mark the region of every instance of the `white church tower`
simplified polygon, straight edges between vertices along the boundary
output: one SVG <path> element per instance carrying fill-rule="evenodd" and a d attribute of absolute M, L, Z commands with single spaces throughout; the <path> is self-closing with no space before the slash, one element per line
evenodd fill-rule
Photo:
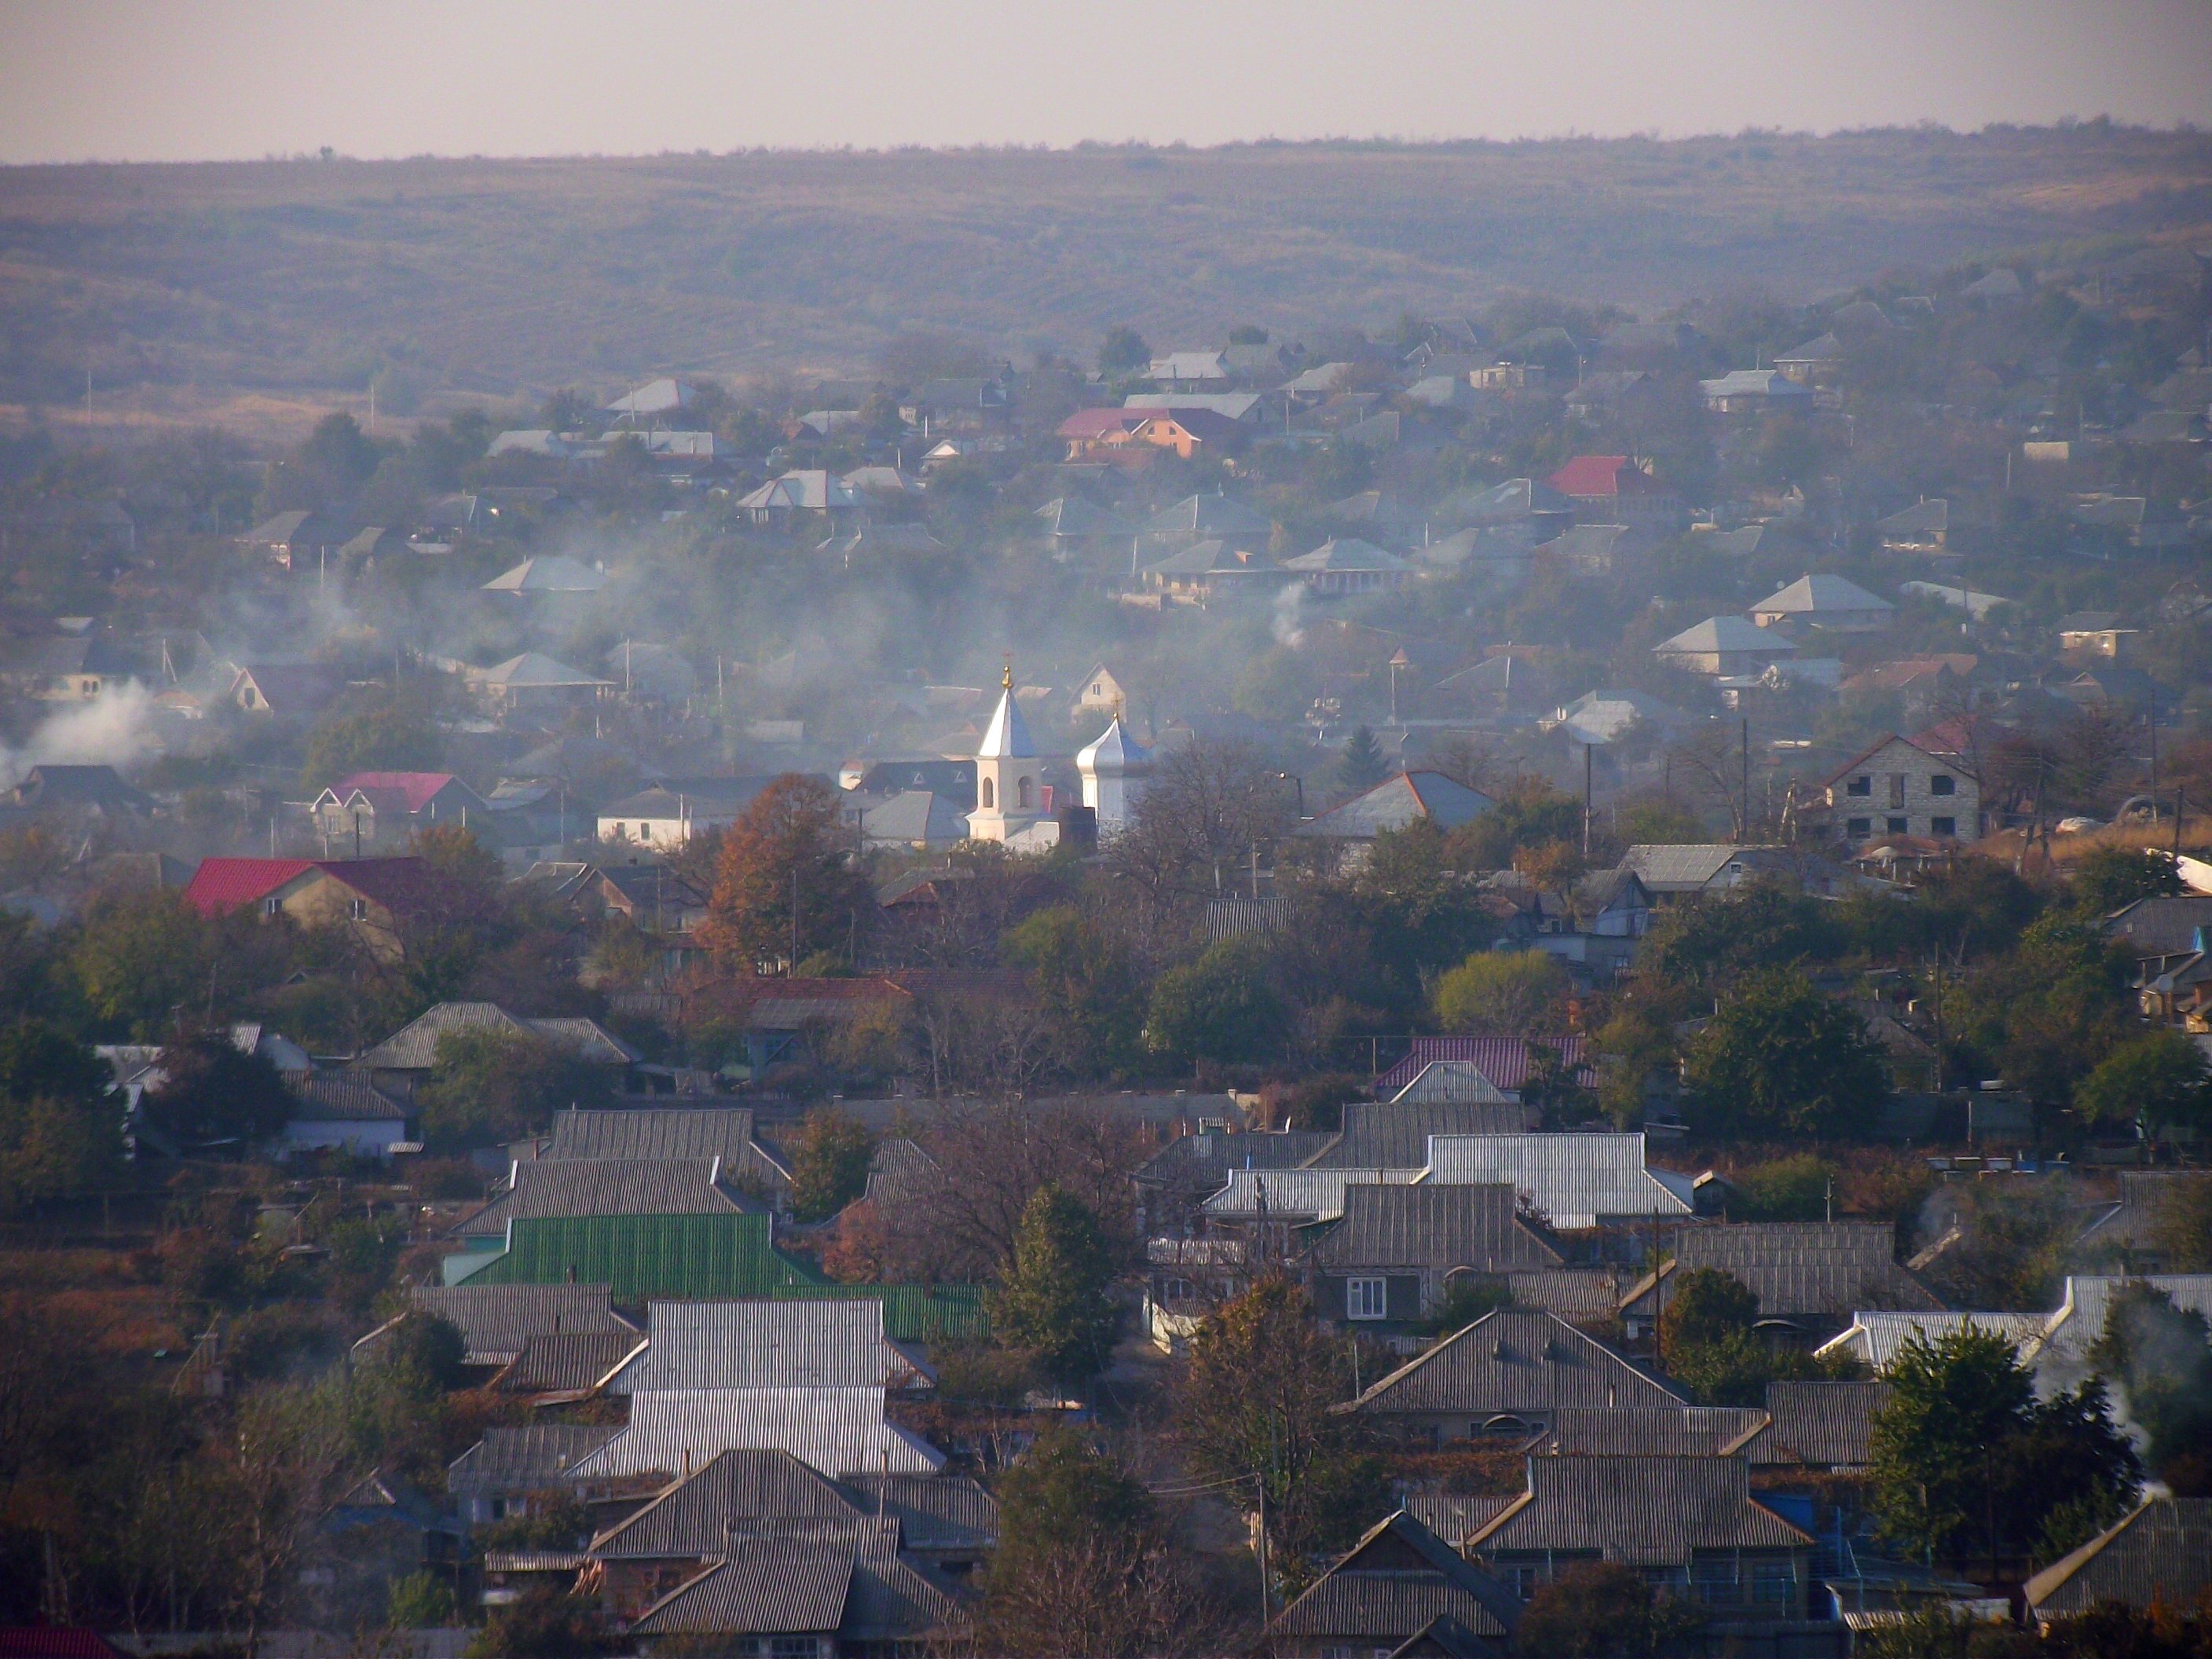
<path fill-rule="evenodd" d="M 1010 662 L 1002 682 L 1002 696 L 976 753 L 977 807 L 968 817 L 969 838 L 1030 847 L 1052 844 L 1057 838 L 1057 823 L 1043 817 L 1042 769 L 1035 744 L 1017 703 Z"/>
<path fill-rule="evenodd" d="M 1084 804 L 1094 811 L 1098 835 L 1105 839 L 1127 827 L 1152 770 L 1152 752 L 1128 735 L 1118 708 L 1103 734 L 1078 753 L 1076 762 L 1080 776 Z"/>

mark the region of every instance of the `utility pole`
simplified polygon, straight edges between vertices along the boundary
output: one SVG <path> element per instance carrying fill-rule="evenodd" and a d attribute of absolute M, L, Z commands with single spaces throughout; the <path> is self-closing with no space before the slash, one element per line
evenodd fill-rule
<path fill-rule="evenodd" d="M 795 865 L 792 873 L 792 896 L 790 925 L 791 942 L 788 975 L 794 977 L 799 960 L 799 872 Z"/>
<path fill-rule="evenodd" d="M 1939 1096 L 1943 1092 L 1945 1081 L 1944 1072 L 1945 1036 L 1942 1001 L 1942 950 L 1940 942 L 1933 951 L 1933 1010 L 1936 1041 L 1935 1048 L 1935 1090 Z"/>
<path fill-rule="evenodd" d="M 1584 799 L 1583 805 L 1582 850 L 1586 860 L 1590 853 L 1591 842 L 1593 799 L 1593 744 L 1585 743 L 1583 746 L 1584 757 Z"/>
<path fill-rule="evenodd" d="M 1748 783 L 1749 753 L 1748 733 L 1748 717 L 1745 716 L 1741 724 L 1741 811 L 1740 842 L 1747 842 L 1749 836 Z"/>

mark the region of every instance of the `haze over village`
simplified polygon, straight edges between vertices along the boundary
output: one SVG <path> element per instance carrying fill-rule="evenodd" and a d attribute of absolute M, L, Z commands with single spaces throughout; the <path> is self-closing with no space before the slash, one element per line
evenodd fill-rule
<path fill-rule="evenodd" d="M 561 3 L 497 19 L 394 5 L 281 20 L 265 7 L 0 14 L 0 1659 L 2204 1659 L 2212 1638 L 2212 27 L 2201 8 L 1654 8 L 1130 10 L 709 9 L 688 27 Z"/>

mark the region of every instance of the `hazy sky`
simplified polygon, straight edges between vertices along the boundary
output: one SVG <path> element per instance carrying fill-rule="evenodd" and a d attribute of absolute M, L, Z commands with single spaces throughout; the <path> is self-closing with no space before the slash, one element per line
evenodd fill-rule
<path fill-rule="evenodd" d="M 2106 114 L 2127 122 L 2212 124 L 2212 0 L 1670 0 L 1660 4 L 1589 1 L 1086 0 L 787 0 L 777 4 L 655 0 L 0 0 L 0 161 L 238 159 L 332 147 L 348 155 L 631 154 L 671 149 L 1140 140 L 1201 144 L 1267 137 L 1397 136 L 1413 138 L 1733 131 L 1749 125 L 1820 130 L 1929 120 L 1963 128 Z"/>

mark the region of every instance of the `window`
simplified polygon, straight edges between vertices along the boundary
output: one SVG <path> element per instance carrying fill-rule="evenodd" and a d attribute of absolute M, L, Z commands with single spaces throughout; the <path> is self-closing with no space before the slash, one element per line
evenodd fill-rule
<path fill-rule="evenodd" d="M 276 897 L 270 897 L 264 900 L 263 905 L 263 912 L 264 915 L 273 917 L 281 914 L 282 907 L 281 900 Z"/>
<path fill-rule="evenodd" d="M 1164 1281 L 1162 1288 L 1163 1299 L 1168 1303 L 1186 1302 L 1193 1299 L 1194 1292 L 1190 1281 L 1179 1278 L 1170 1278 Z"/>
<path fill-rule="evenodd" d="M 1855 817 L 1847 820 L 1847 835 L 1853 840 L 1863 840 L 1871 836 L 1871 820 L 1865 817 Z"/>
<path fill-rule="evenodd" d="M 351 920 L 358 921 L 367 920 L 368 914 L 368 902 L 363 898 L 356 896 L 349 901 L 349 916 Z"/>
<path fill-rule="evenodd" d="M 1888 789 L 1888 805 L 1893 809 L 1905 806 L 1906 799 L 1906 778 L 1905 774 L 1891 774 L 1887 775 Z"/>
<path fill-rule="evenodd" d="M 1892 835 L 1904 835 L 1908 833 L 1908 819 L 1901 816 L 1892 816 L 1886 818 L 1886 833 Z"/>
<path fill-rule="evenodd" d="M 981 805 L 984 811 L 994 810 L 995 805 L 994 781 L 986 776 L 980 782 Z"/>
<path fill-rule="evenodd" d="M 1929 781 L 1929 793 L 1936 796 L 1954 796 L 1956 792 L 1956 780 L 1953 775 L 1946 774 L 1937 774 L 1932 775 Z"/>
<path fill-rule="evenodd" d="M 1795 1598 L 1796 1578 L 1793 1565 L 1787 1560 L 1762 1560 L 1752 1563 L 1753 1599 L 1755 1602 L 1770 1606 L 1790 1603 Z"/>
<path fill-rule="evenodd" d="M 1031 805 L 1031 781 L 1026 775 L 1018 779 L 1018 805 L 1020 810 L 1028 810 Z"/>
<path fill-rule="evenodd" d="M 1347 1317 L 1352 1320 L 1381 1320 L 1387 1317 L 1387 1280 L 1382 1278 L 1353 1278 L 1346 1280 L 1346 1302 Z"/>
<path fill-rule="evenodd" d="M 1854 798 L 1870 798 L 1872 792 L 1872 781 L 1870 774 L 1849 779 L 1846 787 L 1846 795 Z"/>
<path fill-rule="evenodd" d="M 770 1659 L 817 1659 L 818 1650 L 817 1639 L 811 1636 L 778 1636 L 770 1639 L 766 1650 Z"/>
<path fill-rule="evenodd" d="M 1954 837 L 1957 832 L 1955 817 L 1934 817 L 1930 821 L 1930 834 L 1938 837 Z"/>
<path fill-rule="evenodd" d="M 652 838 L 652 826 L 650 823 L 641 822 L 639 826 L 639 838 L 641 842 L 649 842 Z"/>
<path fill-rule="evenodd" d="M 1697 1600 L 1708 1604 L 1731 1604 L 1738 1600 L 1738 1589 L 1735 1563 L 1724 1556 L 1716 1559 L 1702 1559 L 1693 1562 L 1692 1576 Z"/>
<path fill-rule="evenodd" d="M 626 827 L 624 823 L 619 821 L 614 823 L 612 832 L 612 837 L 617 840 L 622 840 L 626 838 Z"/>

